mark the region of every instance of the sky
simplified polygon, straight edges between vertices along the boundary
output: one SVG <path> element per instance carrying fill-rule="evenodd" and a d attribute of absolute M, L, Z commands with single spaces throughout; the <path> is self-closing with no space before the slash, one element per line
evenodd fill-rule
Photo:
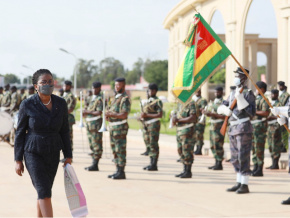
<path fill-rule="evenodd" d="M 58 50 L 62 48 L 72 53 L 77 57 L 89 60 L 93 59 L 97 65 L 104 57 L 113 57 L 121 61 L 127 69 L 131 69 L 133 64 L 138 58 L 163 59 L 168 59 L 168 40 L 169 32 L 163 28 L 163 22 L 169 11 L 181 0 L 64 0 L 60 1 L 54 0 L 10 0 L 0 0 L 0 6 L 1 10 L 0 19 L 0 74 L 13 73 L 22 78 L 26 75 L 30 75 L 39 68 L 46 68 L 60 77 L 70 78 L 76 61 L 74 57 Z M 274 12 L 270 0 L 254 0 L 249 12 L 246 29 L 246 33 L 260 33 L 262 37 L 273 37 L 277 36 Z M 221 14 L 215 13 L 212 25 L 217 32 L 225 30 Z M 29 66 L 31 69 L 24 68 L 23 65 Z M 269 28 L 270 24 L 274 23 L 273 28 Z M 258 9 L 263 5 L 263 10 Z"/>

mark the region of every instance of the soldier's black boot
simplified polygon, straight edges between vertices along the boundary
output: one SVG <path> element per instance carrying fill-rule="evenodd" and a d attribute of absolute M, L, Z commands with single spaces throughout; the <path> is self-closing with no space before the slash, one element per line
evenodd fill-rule
<path fill-rule="evenodd" d="M 241 184 L 240 188 L 235 192 L 238 194 L 242 194 L 249 193 L 249 190 L 248 185 L 245 184 Z"/>
<path fill-rule="evenodd" d="M 148 171 L 158 171 L 158 169 L 157 165 L 158 159 L 156 158 L 152 158 L 152 160 L 151 164 L 148 169 Z"/>
<path fill-rule="evenodd" d="M 117 174 L 119 170 L 119 166 L 117 164 L 116 168 L 116 172 L 114 174 L 108 175 L 108 178 L 111 178 Z"/>
<path fill-rule="evenodd" d="M 217 161 L 217 163 L 215 167 L 214 166 L 213 170 L 223 170 L 222 161 Z"/>
<path fill-rule="evenodd" d="M 99 171 L 98 164 L 99 160 L 93 160 L 93 162 L 91 166 L 85 168 L 85 170 L 90 171 Z"/>
<path fill-rule="evenodd" d="M 274 164 L 274 160 L 273 156 L 271 157 L 272 161 L 272 165 L 268 167 L 265 168 L 267 169 L 272 169 Z"/>
<path fill-rule="evenodd" d="M 213 169 L 217 164 L 217 160 L 215 160 L 215 165 L 208 167 L 208 169 Z"/>
<path fill-rule="evenodd" d="M 148 170 L 148 168 L 152 165 L 152 161 L 153 159 L 154 158 L 150 157 L 150 164 L 142 169 L 144 170 Z"/>
<path fill-rule="evenodd" d="M 182 178 L 192 178 L 192 174 L 191 170 L 192 164 L 188 164 L 190 165 L 186 165 L 185 172 L 186 173 L 184 173 L 179 177 Z"/>
<path fill-rule="evenodd" d="M 271 169 L 279 169 L 279 158 L 281 157 L 276 157 L 278 158 L 274 158 L 273 161 L 273 165 Z"/>
<path fill-rule="evenodd" d="M 119 166 L 118 171 L 116 175 L 112 176 L 112 180 L 113 179 L 117 180 L 126 179 L 125 173 L 124 170 L 125 166 Z"/>
<path fill-rule="evenodd" d="M 145 152 L 140 154 L 141 155 L 148 156 L 149 154 L 149 150 L 148 148 Z"/>
<path fill-rule="evenodd" d="M 258 167 L 258 164 L 254 164 L 254 167 L 252 171 L 252 175 L 256 170 L 257 172 Z"/>
<path fill-rule="evenodd" d="M 202 155 L 202 146 L 198 145 L 196 151 L 195 150 L 195 155 Z"/>
<path fill-rule="evenodd" d="M 238 190 L 241 186 L 241 183 L 237 182 L 239 183 L 236 183 L 236 185 L 226 190 L 229 192 L 234 192 Z"/>
<path fill-rule="evenodd" d="M 288 205 L 290 205 L 290 196 L 288 199 L 281 202 L 281 204 Z"/>
<path fill-rule="evenodd" d="M 182 172 L 179 174 L 175 175 L 175 177 L 179 177 L 185 173 L 186 169 L 186 166 L 187 165 L 183 164 L 184 168 L 183 167 L 183 172 Z"/>
<path fill-rule="evenodd" d="M 257 167 L 259 168 L 254 172 L 253 172 L 252 176 L 257 177 L 262 177 L 263 175 L 263 165 Z"/>

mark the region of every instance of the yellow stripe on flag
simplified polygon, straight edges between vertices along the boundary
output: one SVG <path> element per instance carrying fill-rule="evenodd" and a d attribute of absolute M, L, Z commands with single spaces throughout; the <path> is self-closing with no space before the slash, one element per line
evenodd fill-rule
<path fill-rule="evenodd" d="M 194 73 L 194 76 L 198 74 L 203 67 L 219 52 L 222 48 L 216 40 L 215 42 L 210 45 L 199 57 L 196 61 Z"/>
<path fill-rule="evenodd" d="M 172 90 L 173 94 L 177 97 L 180 95 L 183 90 Z"/>
<path fill-rule="evenodd" d="M 174 87 L 183 87 L 183 75 L 184 69 L 185 57 L 187 54 L 189 47 L 186 47 L 184 54 L 183 60 L 179 67 L 177 74 L 174 81 Z"/>

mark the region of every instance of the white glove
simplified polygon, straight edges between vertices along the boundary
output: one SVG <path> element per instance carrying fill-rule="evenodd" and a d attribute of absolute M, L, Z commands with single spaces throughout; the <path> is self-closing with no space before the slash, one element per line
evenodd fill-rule
<path fill-rule="evenodd" d="M 219 114 L 221 114 L 227 116 L 231 116 L 232 112 L 227 106 L 223 105 L 222 105 L 218 107 L 217 112 Z"/>
<path fill-rule="evenodd" d="M 280 116 L 280 118 L 277 118 L 277 121 L 281 126 L 287 123 L 287 118 L 284 116 Z"/>
<path fill-rule="evenodd" d="M 288 115 L 288 111 L 289 107 L 288 106 L 284 106 L 282 107 L 275 107 L 271 108 L 271 111 L 274 115 L 275 116 L 281 115 L 285 117 L 289 117 Z"/>
<path fill-rule="evenodd" d="M 247 107 L 249 104 L 245 99 L 243 93 L 240 93 L 240 89 L 243 87 L 239 88 L 237 88 L 235 93 L 235 97 L 237 100 L 237 104 L 238 110 L 241 110 Z"/>

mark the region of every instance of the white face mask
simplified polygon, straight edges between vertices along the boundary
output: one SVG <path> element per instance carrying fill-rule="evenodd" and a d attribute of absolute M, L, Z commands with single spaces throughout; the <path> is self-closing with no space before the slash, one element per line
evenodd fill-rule
<path fill-rule="evenodd" d="M 239 86 L 241 83 L 241 82 L 240 78 L 236 77 L 235 76 L 234 81 L 235 86 Z"/>
<path fill-rule="evenodd" d="M 195 94 L 192 98 L 192 100 L 196 102 L 200 97 L 197 97 Z"/>

